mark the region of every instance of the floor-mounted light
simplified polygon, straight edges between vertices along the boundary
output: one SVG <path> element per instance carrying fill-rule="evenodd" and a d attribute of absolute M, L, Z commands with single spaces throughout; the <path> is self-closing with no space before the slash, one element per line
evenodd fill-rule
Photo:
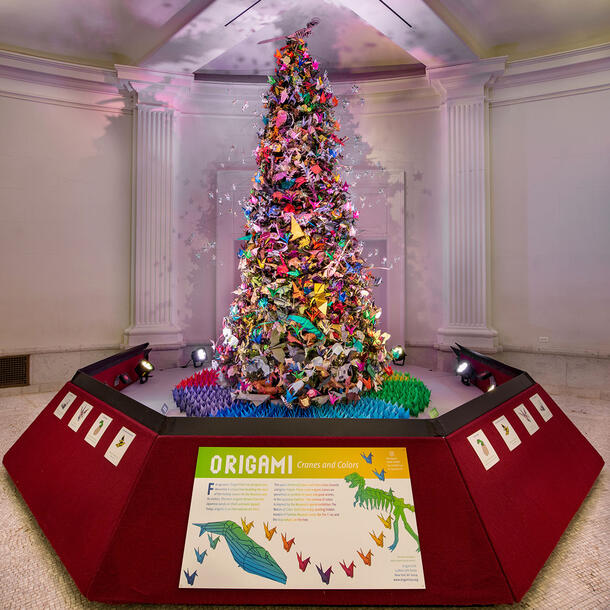
<path fill-rule="evenodd" d="M 208 353 L 205 347 L 200 346 L 196 348 L 191 352 L 191 356 L 189 360 L 180 368 L 187 368 L 192 361 L 194 368 L 201 367 L 208 357 Z"/>
<path fill-rule="evenodd" d="M 192 351 L 191 355 L 191 359 L 195 368 L 202 366 L 207 358 L 207 353 L 204 347 L 199 347 Z"/>
<path fill-rule="evenodd" d="M 390 353 L 393 363 L 397 365 L 404 365 L 406 356 L 406 352 L 402 346 L 397 346 L 393 348 Z"/>
<path fill-rule="evenodd" d="M 462 383 L 465 385 L 470 385 L 471 381 L 470 370 L 471 368 L 469 362 L 463 360 L 458 362 L 456 369 L 456 374 L 460 375 Z"/>
<path fill-rule="evenodd" d="M 135 366 L 135 371 L 139 378 L 141 384 L 147 381 L 150 374 L 155 368 L 153 364 L 149 360 L 143 359 Z"/>

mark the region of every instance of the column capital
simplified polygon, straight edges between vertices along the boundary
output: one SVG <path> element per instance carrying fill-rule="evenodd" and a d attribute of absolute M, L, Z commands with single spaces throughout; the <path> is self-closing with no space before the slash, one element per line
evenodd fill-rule
<path fill-rule="evenodd" d="M 120 87 L 132 94 L 134 105 L 145 105 L 154 108 L 173 110 L 179 108 L 183 99 L 189 94 L 194 78 L 192 74 L 179 74 L 156 71 L 138 67 L 121 65 L 117 64 L 115 68 Z"/>
<path fill-rule="evenodd" d="M 426 72 L 429 83 L 441 96 L 443 103 L 485 99 L 486 88 L 504 74 L 506 67 L 506 56 L 479 60 L 463 64 L 433 68 L 427 68 Z"/>

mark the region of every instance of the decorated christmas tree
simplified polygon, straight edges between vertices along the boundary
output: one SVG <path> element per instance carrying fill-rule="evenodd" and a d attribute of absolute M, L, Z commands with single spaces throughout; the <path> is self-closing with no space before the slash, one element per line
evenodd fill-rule
<path fill-rule="evenodd" d="M 362 393 L 379 389 L 391 371 L 385 345 L 389 335 L 376 328 L 381 311 L 375 305 L 371 291 L 376 280 L 364 263 L 355 225 L 358 214 L 350 201 L 347 183 L 342 180 L 337 167 L 345 140 L 337 135 L 340 125 L 332 115 L 337 102 L 325 73 L 320 75 L 318 62 L 310 55 L 303 39 L 294 35 L 275 54 L 277 65 L 266 96 L 266 111 L 256 153 L 258 169 L 244 209 L 246 224 L 239 256 L 241 281 L 223 326 L 223 338 L 218 346 L 223 374 L 230 384 L 243 392 L 265 394 L 302 407 L 341 400 L 356 402 Z"/>

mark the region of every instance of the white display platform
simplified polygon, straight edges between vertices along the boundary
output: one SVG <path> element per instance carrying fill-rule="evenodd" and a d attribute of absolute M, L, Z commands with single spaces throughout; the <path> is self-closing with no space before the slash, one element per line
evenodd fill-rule
<path fill-rule="evenodd" d="M 441 415 L 481 395 L 481 391 L 475 386 L 464 386 L 456 374 L 439 371 L 432 371 L 425 368 L 411 365 L 399 366 L 393 365 L 394 371 L 408 374 L 419 379 L 431 390 L 430 404 L 424 413 L 420 414 L 419 418 L 428 418 L 430 410 L 434 408 Z M 147 382 L 143 384 L 137 383 L 132 384 L 125 388 L 122 393 L 133 398 L 142 404 L 156 411 L 161 413 L 164 404 L 168 406 L 167 416 L 180 416 L 184 414 L 179 411 L 173 399 L 172 390 L 182 379 L 189 377 L 201 369 L 194 369 L 192 365 L 186 368 L 175 368 L 163 370 L 155 370 Z"/>

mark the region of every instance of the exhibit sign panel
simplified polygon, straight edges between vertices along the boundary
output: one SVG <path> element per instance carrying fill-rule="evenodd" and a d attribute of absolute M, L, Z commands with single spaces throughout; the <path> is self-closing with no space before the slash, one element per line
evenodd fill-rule
<path fill-rule="evenodd" d="M 180 588 L 242 588 L 246 589 L 277 588 L 308 589 L 326 588 L 393 589 L 424 589 L 425 585 L 407 455 L 405 447 L 199 447 L 179 584 Z"/>

